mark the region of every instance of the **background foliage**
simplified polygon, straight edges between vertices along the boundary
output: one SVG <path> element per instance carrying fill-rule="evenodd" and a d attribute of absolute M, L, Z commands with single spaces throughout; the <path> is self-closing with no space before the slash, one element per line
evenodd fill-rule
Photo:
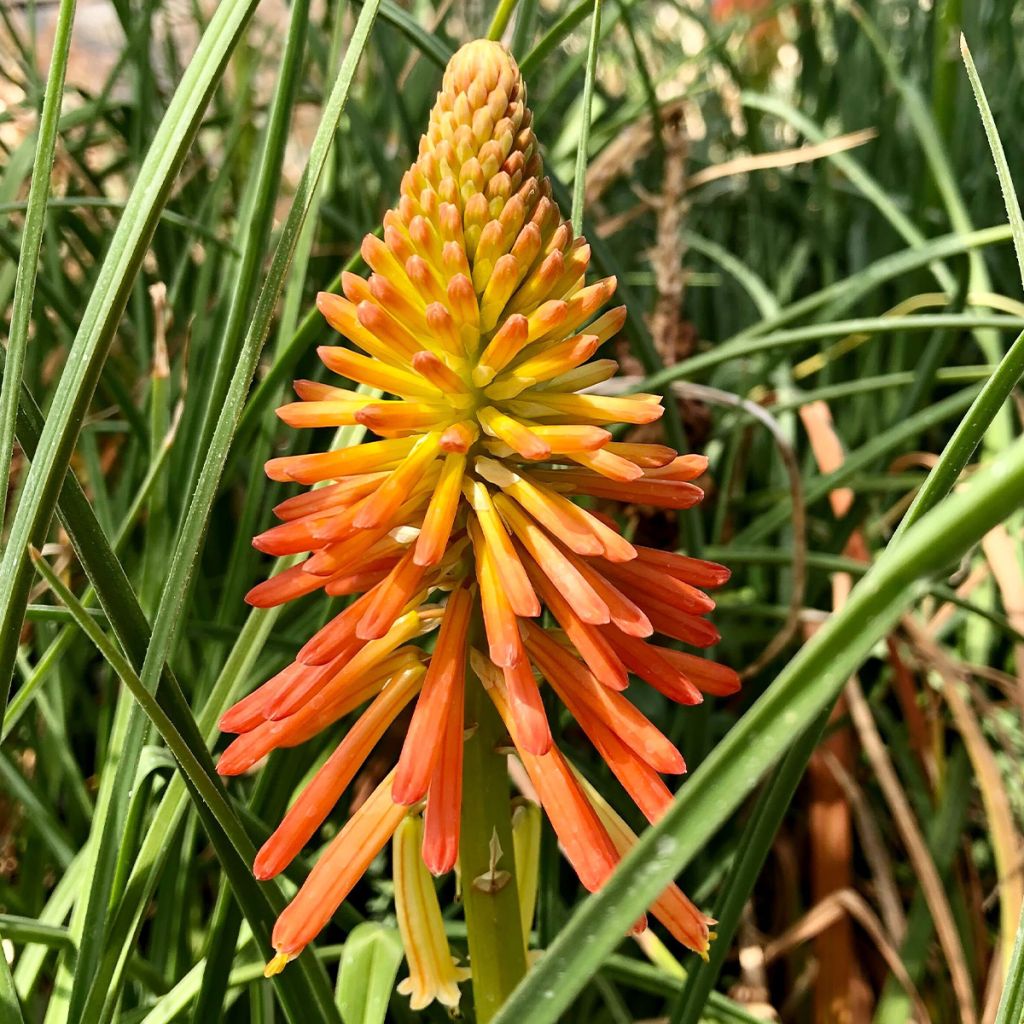
<path fill-rule="evenodd" d="M 1002 401 L 1021 373 L 1013 341 L 1024 326 L 1021 277 L 998 175 L 958 46 L 965 31 L 1011 170 L 1020 165 L 1024 9 L 1010 0 L 728 2 L 603 0 L 595 65 L 587 59 L 593 4 L 520 0 L 505 36 L 525 71 L 536 128 L 565 211 L 580 195 L 599 270 L 617 274 L 633 315 L 616 353 L 633 387 L 648 376 L 677 399 L 669 436 L 711 458 L 707 502 L 679 520 L 631 509 L 624 525 L 645 539 L 724 561 L 735 569 L 715 616 L 725 638 L 717 657 L 747 672 L 743 695 L 692 709 L 643 700 L 684 752 L 693 775 L 662 847 L 649 843 L 619 886 L 587 904 L 549 836 L 544 848 L 537 938 L 543 948 L 563 934 L 559 955 L 528 979 L 519 1006 L 532 1008 L 556 981 L 566 1021 L 707 1020 L 880 1021 L 994 1021 L 1021 905 L 1024 606 L 1019 398 Z M 19 405 L 0 568 L 0 666 L 15 670 L 0 759 L 0 1020 L 146 1021 L 411 1020 L 401 996 L 384 1003 L 396 965 L 391 933 L 358 921 L 394 923 L 386 863 L 376 865 L 317 948 L 272 985 L 260 977 L 270 921 L 293 883 L 258 886 L 247 873 L 252 853 L 311 766 L 309 749 L 275 754 L 269 769 L 224 791 L 211 772 L 218 712 L 281 665 L 329 610 L 320 601 L 253 613 L 241 596 L 269 567 L 249 543 L 283 495 L 262 476 L 264 458 L 310 445 L 308 433 L 280 430 L 272 412 L 293 376 L 316 375 L 315 346 L 330 334 L 311 307 L 394 199 L 452 49 L 489 28 L 492 4 L 224 0 L 217 6 L 174 0 L 83 1 L 67 48 L 74 3 L 0 5 L 0 307 L 7 345 L 0 436 L 6 443 Z M 709 966 L 620 939 L 647 883 L 686 862 L 681 884 L 722 922 Z M 607 797 L 639 827 L 607 771 L 566 721 L 562 742 Z M 929 515 L 894 541 L 894 531 L 930 471 Z M 1018 969 L 1000 1019 L 1010 1021 L 1024 983 Z M 967 483 L 954 502 L 943 499 L 967 457 Z M 602 920 L 592 954 L 571 941 Z M 41 576 L 25 558 L 26 540 L 42 550 Z M 994 390 L 978 391 L 1007 352 Z"/>

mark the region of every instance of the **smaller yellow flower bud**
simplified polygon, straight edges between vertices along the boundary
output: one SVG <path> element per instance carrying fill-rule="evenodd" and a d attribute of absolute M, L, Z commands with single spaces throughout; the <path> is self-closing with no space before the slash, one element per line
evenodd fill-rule
<path fill-rule="evenodd" d="M 468 969 L 457 967 L 450 951 L 444 929 L 443 920 L 433 880 L 422 859 L 423 822 L 419 816 L 406 818 L 395 832 L 393 843 L 393 862 L 396 908 L 399 927 L 410 970 L 409 976 L 400 983 L 397 990 L 400 994 L 410 996 L 410 1009 L 419 1011 L 435 1000 L 450 1008 L 458 1007 L 461 995 L 457 984 L 471 977 Z"/>

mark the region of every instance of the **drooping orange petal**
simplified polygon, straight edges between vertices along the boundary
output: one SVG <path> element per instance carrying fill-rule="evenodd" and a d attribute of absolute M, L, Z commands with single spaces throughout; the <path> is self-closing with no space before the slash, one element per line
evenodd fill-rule
<path fill-rule="evenodd" d="M 408 812 L 408 808 L 391 800 L 392 772 L 353 815 L 324 851 L 297 894 L 278 918 L 273 931 L 272 942 L 279 954 L 295 956 L 322 930 L 375 858 L 389 841 L 398 825 Z"/>
<path fill-rule="evenodd" d="M 429 566 L 439 563 L 446 550 L 458 509 L 466 463 L 465 454 L 451 453 L 446 456 L 415 547 L 414 559 L 418 565 Z"/>
<path fill-rule="evenodd" d="M 541 528 L 523 512 L 517 504 L 502 493 L 495 497 L 495 504 L 502 516 L 512 529 L 533 560 L 583 621 L 594 624 L 603 624 L 610 621 L 609 609 L 582 575 Z"/>
<path fill-rule="evenodd" d="M 410 547 L 387 577 L 374 592 L 374 596 L 356 627 L 356 637 L 369 640 L 384 637 L 420 589 L 426 568 L 416 564 L 413 558 L 414 549 Z"/>
<path fill-rule="evenodd" d="M 585 888 L 594 892 L 603 884 L 614 869 L 618 858 L 611 841 L 557 747 L 553 746 L 544 756 L 532 755 L 520 747 L 503 680 L 499 674 L 485 672 L 480 675 L 491 698 L 516 744 L 519 755 L 569 861 Z"/>
<path fill-rule="evenodd" d="M 499 516 L 486 486 L 478 481 L 466 479 L 462 488 L 475 513 L 488 549 L 489 556 L 509 604 L 516 615 L 528 617 L 539 615 L 540 605 Z"/>
<path fill-rule="evenodd" d="M 310 574 L 304 571 L 304 563 L 285 570 L 250 589 L 245 596 L 246 603 L 253 607 L 262 608 L 273 607 L 320 589 L 326 581 L 323 577 Z"/>
<path fill-rule="evenodd" d="M 441 747 L 437 741 L 443 730 L 454 692 L 463 688 L 469 623 L 473 607 L 473 595 L 470 587 L 462 586 L 452 592 L 447 602 L 443 619 L 424 683 L 406 734 L 398 764 L 393 793 L 395 801 L 411 805 L 422 799 L 427 791 Z"/>
<path fill-rule="evenodd" d="M 503 668 L 510 713 L 516 725 L 517 745 L 530 754 L 544 755 L 552 748 L 552 738 L 547 717 L 536 680 L 527 657 L 523 654 L 514 665 Z"/>
<path fill-rule="evenodd" d="M 275 481 L 311 484 L 325 480 L 393 468 L 410 452 L 418 439 L 413 437 L 366 443 L 338 450 L 294 456 L 286 456 L 269 460 L 265 467 L 268 476 Z"/>
<path fill-rule="evenodd" d="M 464 732 L 464 687 L 456 687 L 448 703 L 447 712 L 440 741 L 440 750 L 431 776 L 424 819 L 424 833 L 422 851 L 424 862 L 433 875 L 440 875 L 453 869 L 458 859 L 461 811 Z"/>
<path fill-rule="evenodd" d="M 262 880 L 273 878 L 291 862 L 324 821 L 385 731 L 419 689 L 424 670 L 420 667 L 401 674 L 386 686 L 348 732 L 343 740 L 302 791 L 273 833 L 260 849 L 253 867 L 254 876 Z"/>
<path fill-rule="evenodd" d="M 522 650 L 518 632 L 517 618 L 507 598 L 496 571 L 490 549 L 477 523 L 471 521 L 469 530 L 474 548 L 484 623 L 491 660 L 500 667 L 509 667 L 522 657 Z"/>
<path fill-rule="evenodd" d="M 677 774 L 685 771 L 685 762 L 676 747 L 621 693 L 602 687 L 586 668 L 533 623 L 524 622 L 524 632 L 528 653 L 544 676 L 582 724 L 594 716 L 609 728 L 659 772 Z"/>
<path fill-rule="evenodd" d="M 624 690 L 628 684 L 628 674 L 625 667 L 604 635 L 599 629 L 583 621 L 539 567 L 528 565 L 531 578 L 544 603 L 562 628 L 591 671 L 601 684 L 615 690 Z"/>

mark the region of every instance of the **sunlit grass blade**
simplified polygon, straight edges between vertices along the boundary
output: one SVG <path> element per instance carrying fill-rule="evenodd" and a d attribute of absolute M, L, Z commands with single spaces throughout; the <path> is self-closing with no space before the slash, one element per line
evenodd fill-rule
<path fill-rule="evenodd" d="M 592 114 L 593 94 L 597 68 L 598 46 L 601 34 L 601 0 L 594 0 L 592 9 L 591 26 L 587 54 L 584 87 L 581 100 L 582 114 L 578 136 L 571 210 L 571 220 L 574 234 L 578 236 L 582 233 L 586 178 Z"/>
<path fill-rule="evenodd" d="M 41 114 L 16 276 L 10 327 L 6 344 L 7 352 L 0 392 L 0 502 L 7 496 L 20 386 L 25 362 L 47 203 L 51 188 L 50 179 L 67 67 L 76 0 L 61 0 L 54 36 L 52 53 Z M 4 520 L 0 510 L 0 526 Z"/>

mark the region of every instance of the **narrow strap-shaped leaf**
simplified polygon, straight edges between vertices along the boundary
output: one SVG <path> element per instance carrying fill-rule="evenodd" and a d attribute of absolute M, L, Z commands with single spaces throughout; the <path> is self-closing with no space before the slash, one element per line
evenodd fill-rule
<path fill-rule="evenodd" d="M 577 145 L 571 213 L 571 221 L 574 234 L 579 236 L 582 231 L 587 166 L 592 114 L 592 108 L 599 42 L 601 33 L 601 0 L 593 0 L 591 27 L 587 55 L 584 88 L 581 101 L 582 105 L 582 116 Z"/>
<path fill-rule="evenodd" d="M 25 1024 L 18 996 L 7 960 L 3 950 L 2 932 L 0 932 L 0 1024 Z"/>
<path fill-rule="evenodd" d="M 6 360 L 0 391 L 0 500 L 7 495 L 20 386 L 25 360 L 42 237 L 50 187 L 50 179 L 76 5 L 76 0 L 61 0 L 40 120 L 16 278 Z M 0 507 L 0 525 L 4 518 Z"/>

